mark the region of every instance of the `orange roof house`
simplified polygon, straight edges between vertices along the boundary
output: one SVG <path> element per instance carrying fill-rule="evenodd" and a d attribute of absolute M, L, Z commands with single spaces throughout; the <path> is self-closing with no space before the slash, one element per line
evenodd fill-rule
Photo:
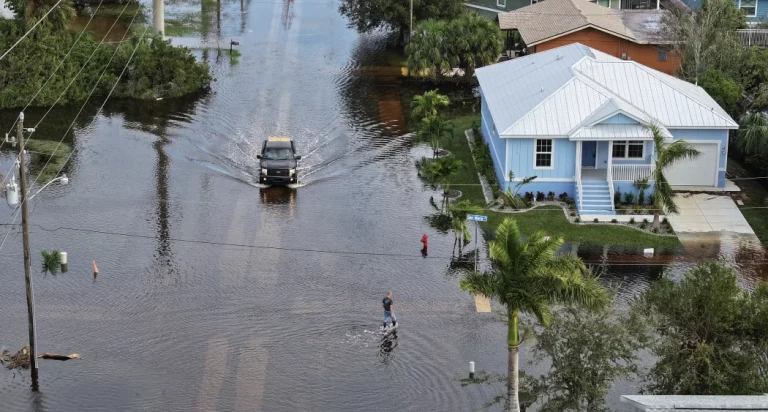
<path fill-rule="evenodd" d="M 631 60 L 668 74 L 675 74 L 679 66 L 679 59 L 670 51 L 670 42 L 665 41 L 661 31 L 663 10 L 645 10 L 613 9 L 601 6 L 586 0 L 546 0 L 511 12 L 499 14 L 500 28 L 508 33 L 508 40 L 513 32 L 518 32 L 527 53 L 535 53 L 574 43 L 580 43 L 618 58 Z"/>

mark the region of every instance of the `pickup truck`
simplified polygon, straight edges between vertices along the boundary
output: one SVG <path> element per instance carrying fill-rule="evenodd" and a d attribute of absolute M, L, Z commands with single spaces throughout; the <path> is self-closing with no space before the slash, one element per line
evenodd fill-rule
<path fill-rule="evenodd" d="M 260 161 L 260 183 L 271 185 L 285 185 L 297 182 L 297 171 L 298 161 L 302 158 L 296 154 L 294 143 L 290 138 L 284 137 L 268 137 L 263 144 L 261 153 L 257 157 Z"/>

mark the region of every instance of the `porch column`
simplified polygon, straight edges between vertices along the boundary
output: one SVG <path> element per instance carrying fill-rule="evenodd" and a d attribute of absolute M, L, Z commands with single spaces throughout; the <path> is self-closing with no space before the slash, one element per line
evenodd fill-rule
<path fill-rule="evenodd" d="M 612 177 L 612 154 L 613 140 L 609 140 L 608 153 L 607 173 L 611 175 L 611 179 Z"/>
<path fill-rule="evenodd" d="M 575 167 L 575 177 L 577 181 L 580 181 L 581 179 L 582 145 L 582 141 L 580 140 L 578 141 L 577 142 L 576 152 Z"/>

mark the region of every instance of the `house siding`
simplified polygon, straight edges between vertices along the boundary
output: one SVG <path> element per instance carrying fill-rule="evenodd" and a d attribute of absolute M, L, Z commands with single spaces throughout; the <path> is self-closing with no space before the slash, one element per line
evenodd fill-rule
<path fill-rule="evenodd" d="M 537 181 L 541 181 L 550 179 L 553 181 L 573 181 L 575 173 L 576 142 L 570 141 L 566 139 L 553 139 L 553 152 L 552 169 L 534 169 L 534 151 L 535 139 L 531 138 L 511 138 L 505 139 L 507 142 L 507 157 L 508 161 L 507 166 L 508 170 L 514 172 L 516 180 L 530 176 L 537 176 Z"/>
<path fill-rule="evenodd" d="M 498 6 L 497 0 L 471 0 L 464 3 L 468 9 L 480 12 L 485 10 L 473 7 L 471 6 L 476 6 L 488 9 L 498 10 L 498 12 L 503 12 L 512 11 L 532 4 L 530 0 L 506 0 L 506 6 Z M 486 11 L 485 13 L 480 14 L 489 17 L 490 13 Z"/>
<path fill-rule="evenodd" d="M 506 163 L 506 142 L 499 137 L 493 122 L 493 119 L 491 115 L 486 102 L 484 98 L 482 98 L 481 107 L 481 124 L 483 136 L 485 141 L 488 145 L 494 162 L 495 171 L 499 182 L 505 182 L 508 178 L 503 168 Z"/>
<path fill-rule="evenodd" d="M 618 58 L 622 58 L 622 53 L 626 53 L 627 58 L 665 73 L 675 75 L 679 66 L 679 60 L 668 50 L 666 62 L 658 61 L 658 45 L 638 44 L 592 28 L 585 29 L 535 45 L 535 53 L 575 43 L 580 43 L 586 46 L 591 47 Z"/>
<path fill-rule="evenodd" d="M 756 23 L 762 20 L 765 20 L 768 16 L 768 0 L 757 0 L 756 17 L 747 17 L 746 19 L 748 23 Z M 701 9 L 702 5 L 702 0 L 682 0 L 682 2 L 690 8 L 696 10 Z M 738 9 L 739 6 L 739 0 L 733 0 L 733 2 Z"/>

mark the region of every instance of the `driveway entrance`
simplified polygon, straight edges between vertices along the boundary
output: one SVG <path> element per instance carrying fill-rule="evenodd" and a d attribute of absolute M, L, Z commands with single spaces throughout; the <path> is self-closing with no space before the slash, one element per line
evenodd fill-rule
<path fill-rule="evenodd" d="M 703 194 L 678 194 L 675 199 L 679 209 L 680 214 L 667 216 L 668 220 L 676 232 L 716 232 L 725 231 L 743 234 L 754 235 L 754 232 L 733 200 L 727 196 Z"/>

